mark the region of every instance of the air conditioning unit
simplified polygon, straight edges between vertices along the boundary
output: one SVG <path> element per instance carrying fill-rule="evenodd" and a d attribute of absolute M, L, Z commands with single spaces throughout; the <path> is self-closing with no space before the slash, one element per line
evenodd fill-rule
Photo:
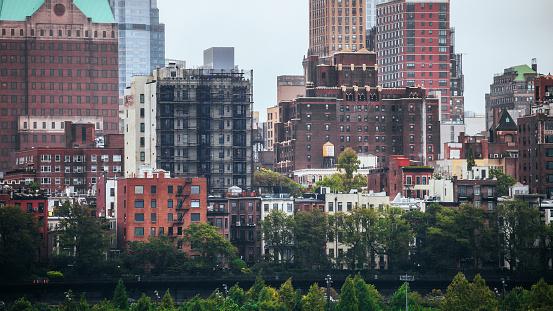
<path fill-rule="evenodd" d="M 545 96 L 548 97 L 550 96 L 550 92 L 545 92 Z"/>
<path fill-rule="evenodd" d="M 38 208 L 33 208 L 33 212 L 38 212 Z"/>
<path fill-rule="evenodd" d="M 236 226 L 240 226 L 240 222 L 236 222 Z"/>

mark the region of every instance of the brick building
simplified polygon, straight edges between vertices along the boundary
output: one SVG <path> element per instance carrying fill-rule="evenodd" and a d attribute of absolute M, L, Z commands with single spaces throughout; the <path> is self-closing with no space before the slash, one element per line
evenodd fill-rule
<path fill-rule="evenodd" d="M 497 180 L 489 179 L 458 179 L 454 176 L 453 181 L 454 202 L 473 204 L 476 207 L 481 207 L 489 211 L 493 211 L 493 210 L 497 204 L 498 191 L 497 193 Z"/>
<path fill-rule="evenodd" d="M 105 135 L 102 141 L 97 140 L 95 133 L 95 124 L 80 121 L 75 123 L 66 120 L 64 124 L 64 147 L 41 147 L 16 152 L 13 170 L 7 172 L 5 177 L 7 181 L 13 180 L 22 183 L 38 182 L 46 195 L 52 195 L 64 192 L 69 189 L 70 193 L 81 194 L 86 194 L 93 191 L 100 176 L 111 177 L 122 177 L 123 159 L 123 135 L 119 134 Z"/>
<path fill-rule="evenodd" d="M 149 169 L 141 171 L 141 176 L 136 178 L 126 178 L 117 181 L 117 244 L 120 249 L 129 241 L 147 242 L 149 237 L 164 235 L 175 237 L 182 237 L 182 230 L 186 228 L 192 223 L 207 222 L 207 203 L 206 182 L 205 178 L 170 178 L 170 172 Z"/>
<path fill-rule="evenodd" d="M 250 265 L 259 261 L 261 257 L 261 235 L 259 222 L 261 218 L 261 195 L 255 192 L 249 192 L 243 191 L 238 187 L 229 187 L 226 195 L 227 203 L 230 208 L 230 224 L 231 242 L 238 250 L 239 257 Z"/>
<path fill-rule="evenodd" d="M 1 107 L 0 122 L 2 126 L 0 164 L 0 169 L 5 172 L 13 160 L 15 151 L 35 147 L 60 147 L 64 146 L 63 122 L 68 120 L 75 121 L 81 119 L 94 123 L 97 130 L 103 134 L 118 133 L 118 54 L 117 27 L 107 1 L 63 0 L 13 1 L 5 0 L 0 7 L 0 86 L 1 90 L 0 103 Z"/>
<path fill-rule="evenodd" d="M 430 1 L 408 0 L 397 0 L 376 5 L 376 47 L 379 72 L 379 85 L 386 87 L 422 86 L 432 91 L 441 91 L 440 120 L 450 120 L 462 118 L 462 111 L 454 106 L 462 106 L 462 85 L 461 62 L 454 53 L 450 27 L 450 5 L 449 0 L 434 0 Z M 452 91 L 450 83 L 452 76 L 458 77 L 454 90 L 456 98 L 450 102 Z"/>

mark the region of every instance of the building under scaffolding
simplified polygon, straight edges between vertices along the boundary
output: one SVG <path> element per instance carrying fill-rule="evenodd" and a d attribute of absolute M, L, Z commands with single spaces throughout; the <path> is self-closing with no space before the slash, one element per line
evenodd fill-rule
<path fill-rule="evenodd" d="M 253 71 L 232 70 L 196 69 L 179 68 L 175 63 L 154 71 L 154 78 L 157 82 L 156 127 L 156 167 L 170 171 L 174 177 L 203 177 L 207 178 L 208 194 L 223 193 L 231 186 L 238 186 L 244 189 L 251 188 L 253 175 L 252 156 L 252 135 Z"/>

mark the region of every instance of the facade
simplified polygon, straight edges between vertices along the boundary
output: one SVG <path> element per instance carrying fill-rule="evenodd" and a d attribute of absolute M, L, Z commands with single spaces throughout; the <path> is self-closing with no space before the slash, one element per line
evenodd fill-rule
<path fill-rule="evenodd" d="M 38 253 L 39 257 L 42 262 L 47 262 L 49 253 L 48 218 L 48 212 L 47 197 L 42 193 L 33 194 L 27 193 L 19 192 L 10 195 L 10 199 L 4 204 L 19 207 L 24 211 L 28 213 L 32 213 L 36 219 L 39 227 L 40 237 L 40 243 L 38 246 Z"/>
<path fill-rule="evenodd" d="M 260 230 L 261 208 L 261 195 L 255 192 L 249 192 L 243 191 L 238 187 L 233 186 L 229 188 L 226 197 L 230 211 L 230 241 L 238 250 L 239 259 L 240 258 L 250 265 L 258 262 L 261 258 L 261 234 Z"/>
<path fill-rule="evenodd" d="M 475 207 L 479 207 L 492 212 L 497 204 L 498 191 L 497 188 L 497 180 L 489 179 L 461 179 L 453 178 L 454 202 L 473 204 Z"/>
<path fill-rule="evenodd" d="M 118 77 L 117 27 L 107 1 L 94 2 L 79 0 L 39 0 L 22 2 L 5 0 L 0 8 L 0 63 L 1 112 L 0 120 L 2 124 L 0 164 L 0 170 L 5 172 L 13 160 L 15 151 L 33 147 L 64 147 L 62 123 L 67 120 L 76 121 L 81 118 L 95 124 L 96 128 L 101 134 L 118 133 L 117 81 Z"/>
<path fill-rule="evenodd" d="M 104 135 L 105 141 L 99 147 L 95 135 L 94 124 L 81 122 L 73 123 L 65 121 L 65 146 L 61 148 L 39 148 L 24 150 L 16 152 L 14 169 L 6 173 L 6 181 L 15 181 L 26 184 L 33 182 L 39 183 L 46 195 L 53 195 L 67 192 L 77 194 L 84 194 L 93 193 L 100 177 L 123 177 L 122 169 L 124 165 L 123 154 L 123 134 Z"/>
<path fill-rule="evenodd" d="M 537 65 L 534 59 L 532 68 L 526 65 L 515 66 L 504 69 L 503 74 L 496 74 L 493 79 L 493 84 L 490 85 L 490 93 L 485 95 L 486 127 L 488 129 L 492 126 L 493 118 L 493 109 L 505 109 L 516 119 L 531 113 L 531 108 L 534 102 L 534 80 L 537 76 Z"/>
<path fill-rule="evenodd" d="M 339 0 L 329 1 L 309 0 L 309 46 L 308 55 L 325 56 L 330 56 L 335 53 L 344 49 L 354 51 L 363 49 L 365 44 L 365 15 L 363 11 L 365 7 L 363 1 L 351 0 Z"/>
<path fill-rule="evenodd" d="M 124 118 L 124 126 L 123 130 L 125 139 L 125 177 L 132 177 L 137 174 L 141 167 L 147 167 L 156 168 L 157 150 L 157 139 L 156 135 L 157 121 L 156 119 L 157 103 L 156 83 L 151 76 L 133 76 L 131 80 L 131 86 L 125 90 L 125 101 L 123 114 Z"/>
<path fill-rule="evenodd" d="M 251 189 L 253 176 L 252 101 L 253 72 L 240 70 L 184 69 L 171 62 L 168 67 L 156 70 L 153 77 L 137 78 L 134 86 L 127 91 L 125 116 L 130 127 L 125 127 L 126 145 L 131 163 L 125 172 L 129 176 L 142 165 L 146 165 L 170 171 L 172 176 L 181 177 L 203 177 L 207 179 L 208 194 L 224 194 L 229 186 L 235 185 Z"/>
<path fill-rule="evenodd" d="M 262 220 L 273 211 L 279 211 L 283 212 L 288 216 L 294 216 L 294 198 L 288 193 L 269 193 L 265 194 L 262 194 L 261 199 L 262 210 L 261 211 L 261 220 Z M 281 258 L 279 251 L 264 240 L 262 240 L 262 245 L 263 253 L 267 259 L 272 258 L 275 262 L 279 262 L 280 260 L 284 260 L 288 262 L 293 258 L 295 244 L 288 245 L 284 251 L 284 258 Z"/>
<path fill-rule="evenodd" d="M 206 182 L 205 178 L 170 178 L 169 171 L 151 170 L 143 170 L 140 178 L 127 178 L 118 180 L 117 187 L 117 244 L 120 249 L 129 241 L 147 242 L 150 236 L 166 235 L 172 237 L 181 237 L 184 229 L 193 223 L 207 222 L 207 203 Z"/>
<path fill-rule="evenodd" d="M 432 91 L 441 91 L 440 120 L 462 120 L 462 111 L 458 111 L 451 106 L 457 105 L 457 100 L 451 99 L 450 80 L 453 75 L 462 77 L 462 73 L 458 72 L 460 62 L 452 62 L 453 53 L 450 28 L 450 11 L 449 0 L 426 1 L 410 0 L 397 0 L 377 5 L 376 30 L 375 41 L 379 71 L 379 85 L 386 87 L 422 86 Z M 457 85 L 456 96 L 462 96 L 459 92 L 460 85 Z M 459 116 L 452 119 L 452 115 Z M 452 63 L 458 64 L 452 67 Z M 462 101 L 458 104 L 462 106 Z"/>
<path fill-rule="evenodd" d="M 266 149 L 271 151 L 273 150 L 274 142 L 274 126 L 278 121 L 279 123 L 279 105 L 275 105 L 277 106 L 267 108 L 267 138 Z"/>
<path fill-rule="evenodd" d="M 151 75 L 153 69 L 165 67 L 165 25 L 159 22 L 159 11 L 157 7 L 157 0 L 108 0 L 116 22 L 118 23 L 119 53 L 119 92 L 120 104 L 123 104 L 124 94 L 124 90 L 130 86 L 132 76 L 137 75 Z"/>

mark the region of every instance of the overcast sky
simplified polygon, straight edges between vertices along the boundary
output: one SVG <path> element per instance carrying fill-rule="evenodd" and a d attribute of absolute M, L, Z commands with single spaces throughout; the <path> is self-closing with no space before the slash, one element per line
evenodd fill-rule
<path fill-rule="evenodd" d="M 302 75 L 301 62 L 308 49 L 308 0 L 280 0 L 276 1 L 258 0 L 158 0 L 160 19 L 166 26 L 166 58 L 185 59 L 189 68 L 203 65 L 203 50 L 213 46 L 235 46 L 235 64 L 244 69 L 254 69 L 254 110 L 260 111 L 261 121 L 266 119 L 266 108 L 276 105 L 276 77 L 280 75 Z M 451 26 L 456 28 L 456 53 L 463 53 L 463 70 L 465 77 L 465 109 L 484 114 L 484 96 L 493 80 L 494 74 L 503 72 L 504 68 L 524 64 L 531 65 L 532 58 L 537 58 L 539 73 L 553 72 L 553 47 L 551 19 L 553 11 L 553 0 L 451 0 Z"/>

